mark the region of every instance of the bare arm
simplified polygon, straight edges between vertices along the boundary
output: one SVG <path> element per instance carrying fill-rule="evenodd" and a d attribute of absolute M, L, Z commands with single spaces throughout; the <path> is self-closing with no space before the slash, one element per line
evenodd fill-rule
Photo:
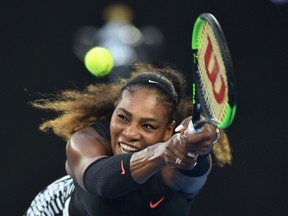
<path fill-rule="evenodd" d="M 143 150 L 133 154 L 131 158 L 126 165 L 129 170 L 131 177 L 126 179 L 125 182 L 130 182 L 124 191 L 123 187 L 118 193 L 112 192 L 113 185 L 117 185 L 118 183 L 113 184 L 112 181 L 96 181 L 98 185 L 95 184 L 95 178 L 105 174 L 107 179 L 114 179 L 118 182 L 117 178 L 120 174 L 120 161 L 113 162 L 111 159 L 122 155 L 110 157 L 112 153 L 109 141 L 100 136 L 93 128 L 88 127 L 74 134 L 71 139 L 67 144 L 67 161 L 66 165 L 67 171 L 78 183 L 81 187 L 87 190 L 84 181 L 83 176 L 88 167 L 98 159 L 105 157 L 106 159 L 101 161 L 102 165 L 101 170 L 94 166 L 90 173 L 91 186 L 89 190 L 102 195 L 106 197 L 117 196 L 124 194 L 132 188 L 138 187 L 137 185 L 145 182 L 153 175 L 161 170 L 161 173 L 165 183 L 174 190 L 182 192 L 191 196 L 199 191 L 205 183 L 207 174 L 197 177 L 188 177 L 182 174 L 177 168 L 184 169 L 192 169 L 195 163 L 196 158 L 187 157 L 187 150 L 203 149 L 201 144 L 199 148 L 191 147 L 185 143 L 188 141 L 197 146 L 209 137 L 206 133 L 197 134 L 187 138 L 184 134 L 176 134 L 170 138 L 167 142 L 160 143 L 150 146 Z M 176 158 L 181 158 L 182 164 L 175 164 Z M 115 162 L 117 166 L 115 171 Z M 109 183 L 111 185 L 105 185 Z"/>
<path fill-rule="evenodd" d="M 182 132 L 174 135 L 166 142 L 153 145 L 139 152 L 133 154 L 130 163 L 131 175 L 134 180 L 139 183 L 143 183 L 150 177 L 157 172 L 161 170 L 161 174 L 166 185 L 175 190 L 187 195 L 186 197 L 191 198 L 199 192 L 204 185 L 211 170 L 211 157 L 208 155 L 194 168 L 197 157 L 192 158 L 188 156 L 188 152 L 195 152 L 201 155 L 201 153 L 206 152 L 211 146 L 212 141 L 215 137 L 215 129 L 210 125 L 205 125 L 200 134 L 188 134 L 185 130 L 185 125 L 187 125 L 188 120 L 182 123 L 184 126 Z M 206 163 L 202 168 L 205 167 L 201 175 L 193 175 L 193 170 L 201 169 L 201 164 Z M 192 175 L 188 176 L 179 171 L 179 169 L 188 170 Z M 181 159 L 181 163 L 177 165 L 176 160 L 177 158 Z"/>
<path fill-rule="evenodd" d="M 75 178 L 80 186 L 84 188 L 83 180 L 83 176 L 84 172 L 89 165 L 96 160 L 102 157 L 111 156 L 111 149 L 109 140 L 105 139 L 97 133 L 97 131 L 90 127 L 87 127 L 73 134 L 71 138 L 68 142 L 66 148 L 67 161 L 66 162 L 66 170 L 68 174 Z"/>
<path fill-rule="evenodd" d="M 166 184 L 167 185 L 171 188 L 182 193 L 187 199 L 191 199 L 198 194 L 198 193 L 202 188 L 205 184 L 208 176 L 211 171 L 212 167 L 211 157 L 209 155 L 209 162 L 210 160 L 209 168 L 203 175 L 199 176 L 192 177 L 183 175 L 178 169 L 174 169 L 168 166 L 167 166 L 163 169 L 162 170 L 162 176 L 164 176 L 164 180 Z"/>

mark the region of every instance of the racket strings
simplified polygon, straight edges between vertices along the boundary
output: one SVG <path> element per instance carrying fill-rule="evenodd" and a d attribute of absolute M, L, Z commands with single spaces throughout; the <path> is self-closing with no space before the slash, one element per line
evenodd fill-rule
<path fill-rule="evenodd" d="M 206 108 L 210 114 L 210 116 L 213 120 L 217 122 L 221 122 L 225 119 L 227 110 L 228 96 L 228 89 L 226 71 L 223 59 L 218 42 L 210 25 L 206 21 L 199 30 L 198 43 L 198 69 L 201 92 Z"/>

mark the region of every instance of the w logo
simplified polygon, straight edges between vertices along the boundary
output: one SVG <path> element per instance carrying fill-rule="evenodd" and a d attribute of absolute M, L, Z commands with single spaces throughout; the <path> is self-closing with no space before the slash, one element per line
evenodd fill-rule
<path fill-rule="evenodd" d="M 220 75 L 220 68 L 219 63 L 215 54 L 215 52 L 212 45 L 211 40 L 209 36 L 207 36 L 208 42 L 208 44 L 206 50 L 204 54 L 204 58 L 205 70 L 210 81 L 212 85 L 213 93 L 217 103 L 221 104 L 223 102 L 225 95 L 226 91 L 224 78 L 223 77 L 221 73 Z M 220 86 L 219 84 L 220 81 Z"/>

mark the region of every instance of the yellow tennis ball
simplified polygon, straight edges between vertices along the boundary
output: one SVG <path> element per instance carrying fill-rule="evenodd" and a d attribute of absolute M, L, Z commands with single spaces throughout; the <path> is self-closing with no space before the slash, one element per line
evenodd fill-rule
<path fill-rule="evenodd" d="M 90 73 L 97 77 L 102 77 L 110 73 L 114 63 L 113 58 L 111 54 L 106 48 L 100 47 L 94 47 L 87 52 L 84 58 L 84 62 L 86 67 Z"/>

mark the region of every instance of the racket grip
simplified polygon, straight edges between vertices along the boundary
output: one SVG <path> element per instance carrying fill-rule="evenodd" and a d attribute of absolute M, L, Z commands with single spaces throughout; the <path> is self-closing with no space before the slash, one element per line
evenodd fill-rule
<path fill-rule="evenodd" d="M 201 132 L 201 129 L 200 128 L 196 129 L 195 128 L 192 121 L 190 121 L 188 127 L 189 128 L 187 128 L 190 133 L 197 133 Z"/>

